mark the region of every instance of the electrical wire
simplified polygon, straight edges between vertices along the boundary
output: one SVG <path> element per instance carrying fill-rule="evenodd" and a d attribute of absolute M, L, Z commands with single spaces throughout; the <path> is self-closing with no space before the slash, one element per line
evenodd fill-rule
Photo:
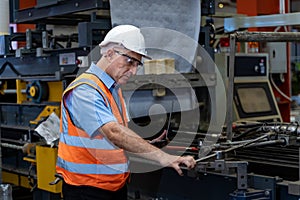
<path fill-rule="evenodd" d="M 280 95 L 281 95 L 286 99 L 291 102 L 293 100 L 285 94 L 278 88 L 273 79 L 271 75 L 270 77 L 270 81 L 273 87 L 275 88 L 278 93 L 280 93 Z"/>

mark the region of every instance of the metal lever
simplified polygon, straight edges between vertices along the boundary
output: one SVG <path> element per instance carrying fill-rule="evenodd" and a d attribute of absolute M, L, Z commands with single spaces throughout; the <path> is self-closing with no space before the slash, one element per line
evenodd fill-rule
<path fill-rule="evenodd" d="M 63 179 L 62 175 L 58 174 L 55 174 L 55 178 L 56 177 L 54 181 L 50 182 L 49 185 L 55 185 L 59 183 L 59 182 L 63 180 Z"/>

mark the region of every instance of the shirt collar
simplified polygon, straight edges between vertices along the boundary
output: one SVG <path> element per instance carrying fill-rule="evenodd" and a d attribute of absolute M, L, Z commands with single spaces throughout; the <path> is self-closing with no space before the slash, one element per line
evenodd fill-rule
<path fill-rule="evenodd" d="M 91 73 L 97 76 L 104 84 L 108 89 L 110 89 L 116 85 L 117 85 L 115 81 L 104 71 L 99 67 L 96 64 L 92 63 L 90 67 L 87 71 L 89 73 Z"/>

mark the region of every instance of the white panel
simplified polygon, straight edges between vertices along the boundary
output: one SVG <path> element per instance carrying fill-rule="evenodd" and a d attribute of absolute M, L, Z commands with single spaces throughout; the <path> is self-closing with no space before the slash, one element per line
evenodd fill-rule
<path fill-rule="evenodd" d="M 267 52 L 269 53 L 270 67 L 270 73 L 287 73 L 287 57 L 286 42 L 268 42 L 267 45 Z"/>
<path fill-rule="evenodd" d="M 0 35 L 8 35 L 9 33 L 9 1 L 7 0 L 0 0 L 0 21 L 1 19 L 0 26 Z"/>

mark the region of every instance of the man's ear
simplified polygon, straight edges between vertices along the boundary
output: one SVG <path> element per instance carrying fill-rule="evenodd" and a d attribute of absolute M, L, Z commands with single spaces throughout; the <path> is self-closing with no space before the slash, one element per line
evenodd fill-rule
<path fill-rule="evenodd" d="M 106 56 L 109 61 L 111 61 L 114 54 L 114 50 L 112 49 L 108 49 L 106 53 Z"/>

